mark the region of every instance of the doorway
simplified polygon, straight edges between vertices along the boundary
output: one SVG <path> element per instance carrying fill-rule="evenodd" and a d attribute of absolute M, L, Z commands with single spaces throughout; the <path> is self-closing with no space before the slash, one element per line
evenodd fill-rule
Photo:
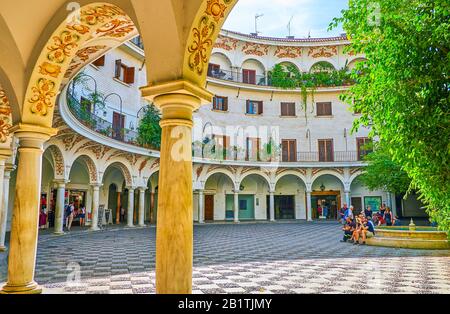
<path fill-rule="evenodd" d="M 214 221 L 214 195 L 205 195 L 205 221 Z"/>
<path fill-rule="evenodd" d="M 341 201 L 340 191 L 328 191 L 326 192 L 312 192 L 312 219 L 331 220 L 338 220 L 338 211 Z"/>

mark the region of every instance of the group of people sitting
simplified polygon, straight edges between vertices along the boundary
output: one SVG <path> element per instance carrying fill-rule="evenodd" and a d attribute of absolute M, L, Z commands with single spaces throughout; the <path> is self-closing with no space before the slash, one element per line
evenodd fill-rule
<path fill-rule="evenodd" d="M 374 213 L 369 205 L 360 215 L 354 215 L 354 206 L 347 207 L 346 203 L 344 206 L 339 212 L 341 222 L 343 225 L 344 236 L 341 242 L 347 242 L 364 245 L 367 238 L 375 236 L 375 226 L 382 226 L 380 225 L 392 226 L 401 224 L 398 217 L 393 215 L 391 209 L 384 204 L 380 207 L 378 213 Z"/>

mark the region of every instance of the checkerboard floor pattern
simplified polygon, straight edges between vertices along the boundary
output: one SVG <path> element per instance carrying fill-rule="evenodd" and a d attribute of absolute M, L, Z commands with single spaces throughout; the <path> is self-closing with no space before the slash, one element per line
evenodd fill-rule
<path fill-rule="evenodd" d="M 316 293 L 450 293 L 450 250 L 428 251 L 359 246 L 339 242 L 342 237 L 339 225 L 334 223 L 276 223 L 272 224 L 209 225 L 195 227 L 195 242 L 193 284 L 193 292 L 197 294 L 224 293 L 273 294 Z M 155 228 L 122 229 L 93 233 L 70 234 L 60 237 L 49 235 L 40 235 L 37 260 L 36 281 L 44 286 L 45 293 L 100 293 L 104 294 L 155 293 Z M 79 270 L 80 277 L 76 284 L 69 284 L 77 277 L 72 275 L 74 270 Z"/>

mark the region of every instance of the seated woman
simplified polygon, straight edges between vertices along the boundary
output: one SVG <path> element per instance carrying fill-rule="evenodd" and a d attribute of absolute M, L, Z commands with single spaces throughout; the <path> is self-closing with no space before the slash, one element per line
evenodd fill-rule
<path fill-rule="evenodd" d="M 352 241 L 351 239 L 355 230 L 356 226 L 355 222 L 350 218 L 346 218 L 346 223 L 342 230 L 344 231 L 344 236 L 342 240 L 340 241 L 343 242 Z"/>
<path fill-rule="evenodd" d="M 392 213 L 389 207 L 387 207 L 384 214 L 383 219 L 385 220 L 386 226 L 392 226 Z"/>

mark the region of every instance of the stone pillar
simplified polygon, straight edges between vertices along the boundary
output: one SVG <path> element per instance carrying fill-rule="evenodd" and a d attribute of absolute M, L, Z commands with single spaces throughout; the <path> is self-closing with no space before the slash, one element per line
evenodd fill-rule
<path fill-rule="evenodd" d="M 275 193 L 274 191 L 270 191 L 270 220 L 271 222 L 275 222 Z"/>
<path fill-rule="evenodd" d="M 350 207 L 352 205 L 351 202 L 350 194 L 350 190 L 346 190 L 345 193 L 345 200 L 346 204 Z"/>
<path fill-rule="evenodd" d="M 145 192 L 147 188 L 144 187 L 140 187 L 139 190 L 139 216 L 138 223 L 139 227 L 145 227 Z"/>
<path fill-rule="evenodd" d="M 4 236 L 1 235 L 5 233 L 6 233 L 6 220 L 8 209 L 4 204 L 4 198 L 9 196 L 5 195 L 4 194 L 4 188 L 5 180 L 4 180 L 6 164 L 6 159 L 7 157 L 0 156 L 0 252 L 6 251 Z M 3 222 L 5 219 L 5 225 L 3 228 Z"/>
<path fill-rule="evenodd" d="M 116 219 L 116 223 L 117 225 L 120 224 L 121 207 L 122 206 L 121 201 L 121 192 L 117 191 L 117 202 Z"/>
<path fill-rule="evenodd" d="M 91 185 L 91 186 L 93 190 L 92 199 L 92 207 L 91 211 L 92 215 L 91 227 L 90 229 L 91 231 L 95 231 L 99 230 L 98 224 L 99 218 L 99 211 L 100 187 L 103 185 L 100 183 L 95 183 Z"/>
<path fill-rule="evenodd" d="M 199 223 L 202 224 L 205 222 L 205 199 L 204 190 L 199 190 L 199 199 L 198 197 L 199 203 Z"/>
<path fill-rule="evenodd" d="M 160 294 L 192 294 L 193 241 L 193 182 L 192 143 L 193 111 L 199 108 L 201 103 L 201 97 L 175 92 L 155 96 L 154 103 L 162 110 L 162 119 L 160 124 L 162 128 L 162 136 L 160 166 L 158 203 L 157 226 L 156 272 L 156 292 Z M 188 85 L 190 90 L 211 96 L 208 92 L 201 90 L 186 81 L 168 83 L 167 89 L 178 90 L 178 86 L 184 91 Z"/>
<path fill-rule="evenodd" d="M 54 233 L 58 235 L 60 235 L 64 234 L 64 217 L 65 199 L 66 183 L 67 185 L 68 181 L 63 180 L 61 181 L 54 181 L 57 185 L 57 194 L 55 210 L 55 222 Z"/>
<path fill-rule="evenodd" d="M 134 225 L 133 221 L 134 217 L 134 194 L 135 190 L 131 187 L 129 187 L 128 190 L 128 202 L 127 221 L 127 226 L 129 227 L 133 227 Z"/>
<path fill-rule="evenodd" d="M 3 252 L 7 250 L 5 243 L 6 231 L 7 223 L 7 219 L 9 204 L 9 189 L 11 172 L 16 168 L 11 164 L 7 164 L 5 168 L 4 174 L 3 187 L 3 200 L 0 209 L 0 252 Z"/>
<path fill-rule="evenodd" d="M 308 218 L 306 219 L 310 222 L 313 221 L 312 216 L 312 199 L 311 197 L 312 191 L 308 190 L 306 194 L 307 206 L 307 214 Z"/>
<path fill-rule="evenodd" d="M 15 196 L 11 234 L 7 284 L 3 288 L 1 293 L 34 294 L 43 292 L 42 290 L 34 280 L 38 233 L 38 227 L 41 187 L 43 144 L 52 136 L 56 134 L 54 129 L 29 125 L 20 124 L 13 129 L 15 135 L 19 140 L 17 177 L 16 181 Z"/>
<path fill-rule="evenodd" d="M 234 221 L 235 223 L 239 223 L 239 191 L 235 191 L 234 194 Z"/>

